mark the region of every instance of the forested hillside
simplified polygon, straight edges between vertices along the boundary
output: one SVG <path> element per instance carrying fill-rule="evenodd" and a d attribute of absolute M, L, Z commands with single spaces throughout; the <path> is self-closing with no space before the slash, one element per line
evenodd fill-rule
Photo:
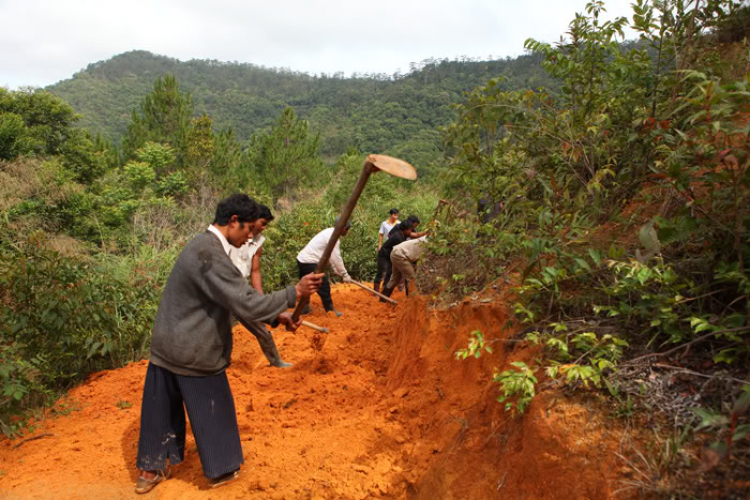
<path fill-rule="evenodd" d="M 270 69 L 248 64 L 203 60 L 181 61 L 143 51 L 131 51 L 91 65 L 71 78 L 47 88 L 73 106 L 82 116 L 81 125 L 117 143 L 125 132 L 132 110 L 153 87 L 155 80 L 167 73 L 175 76 L 183 90 L 192 94 L 197 110 L 206 112 L 211 116 L 217 129 L 231 128 L 240 141 L 248 140 L 254 132 L 269 128 L 286 106 L 291 106 L 300 117 L 309 121 L 312 129 L 321 135 L 321 153 L 329 158 L 342 154 L 352 146 L 363 152 L 389 153 L 406 159 L 422 169 L 439 156 L 440 137 L 438 127 L 447 125 L 454 117 L 451 106 L 462 101 L 463 93 L 495 77 L 504 76 L 503 89 L 516 89 L 552 85 L 553 80 L 540 67 L 541 58 L 537 55 L 492 61 L 469 61 L 428 60 L 416 65 L 405 75 L 368 74 L 345 77 L 341 74 L 329 75 L 310 75 L 283 69 Z"/>

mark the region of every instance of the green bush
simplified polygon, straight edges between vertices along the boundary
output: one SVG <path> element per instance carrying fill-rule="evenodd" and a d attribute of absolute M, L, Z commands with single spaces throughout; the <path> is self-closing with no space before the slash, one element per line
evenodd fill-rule
<path fill-rule="evenodd" d="M 45 232 L 37 232 L 15 243 L 4 242 L 1 251 L 0 272 L 0 331 L 2 391 L 14 400 L 1 409 L 0 419 L 8 425 L 10 415 L 37 403 L 47 394 L 68 388 L 92 371 L 119 366 L 142 357 L 147 350 L 151 327 L 163 281 L 158 281 L 147 272 L 134 272 L 126 278 L 118 277 L 107 268 L 107 263 L 97 264 L 85 258 L 63 257 L 59 252 L 49 250 Z"/>
<path fill-rule="evenodd" d="M 0 159 L 13 159 L 19 155 L 27 153 L 33 150 L 33 146 L 28 137 L 28 133 L 23 119 L 20 115 L 13 113 L 2 113 L 0 116 Z"/>
<path fill-rule="evenodd" d="M 42 353 L 32 357 L 16 342 L 4 342 L 0 347 L 0 388 L 2 395 L 0 402 L 0 431 L 7 435 L 12 436 L 20 432 L 23 423 L 12 417 L 19 415 L 29 406 L 41 404 L 52 392 L 41 382 L 41 373 L 47 365 Z"/>

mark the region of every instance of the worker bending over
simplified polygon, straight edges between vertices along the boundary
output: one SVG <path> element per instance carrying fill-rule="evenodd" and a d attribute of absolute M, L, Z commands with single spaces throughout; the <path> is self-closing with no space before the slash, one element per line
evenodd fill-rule
<path fill-rule="evenodd" d="M 383 294 L 389 297 L 399 282 L 404 278 L 414 284 L 415 291 L 418 295 L 418 288 L 416 284 L 416 277 L 415 266 L 421 255 L 423 245 L 427 238 L 423 236 L 417 239 L 405 241 L 394 247 L 390 255 L 392 266 L 392 275 L 390 281 L 384 289 Z"/>
<path fill-rule="evenodd" d="M 300 278 L 315 271 L 322 256 L 334 231 L 334 227 L 330 227 L 321 231 L 309 241 L 309 242 L 297 256 L 297 262 Z M 338 275 L 342 277 L 344 282 L 348 283 L 352 281 L 344 265 L 340 250 L 340 240 L 337 240 L 329 260 L 329 264 L 334 272 Z M 317 292 L 323 303 L 326 312 L 333 311 L 337 317 L 343 316 L 341 312 L 335 310 L 331 295 L 329 279 L 325 274 L 322 283 Z M 351 226 L 348 220 L 341 233 L 342 237 L 346 236 Z M 310 312 L 309 304 L 303 309 L 302 313 L 306 314 Z M 339 216 L 335 220 L 334 226 L 338 224 Z"/>

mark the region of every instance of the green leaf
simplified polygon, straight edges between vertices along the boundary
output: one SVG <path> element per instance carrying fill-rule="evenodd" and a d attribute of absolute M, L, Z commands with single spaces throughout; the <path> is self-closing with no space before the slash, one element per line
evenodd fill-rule
<path fill-rule="evenodd" d="M 698 430 L 711 427 L 721 427 L 725 426 L 730 422 L 726 416 L 701 408 L 693 408 L 689 410 L 696 415 L 702 420 L 696 428 Z"/>
<path fill-rule="evenodd" d="M 712 358 L 715 363 L 720 363 L 733 364 L 737 359 L 737 355 L 738 349 L 734 348 L 727 348 L 720 351 Z"/>
<path fill-rule="evenodd" d="M 591 267 L 590 266 L 585 260 L 580 258 L 576 258 L 575 261 L 580 267 L 588 271 L 591 271 Z"/>
<path fill-rule="evenodd" d="M 589 255 L 596 264 L 597 266 L 601 266 L 601 258 L 600 254 L 597 250 L 589 248 L 588 253 Z"/>
<path fill-rule="evenodd" d="M 652 273 L 651 269 L 647 267 L 642 267 L 644 268 L 639 269 L 637 273 L 636 274 L 636 278 L 639 282 L 643 286 L 650 277 L 651 277 Z"/>
<path fill-rule="evenodd" d="M 735 403 L 733 408 L 734 414 L 741 415 L 747 412 L 750 407 L 750 390 L 746 389 L 750 387 L 750 386 L 744 386 L 742 394 L 738 398 Z"/>
<path fill-rule="evenodd" d="M 750 424 L 744 424 L 737 427 L 732 437 L 732 441 L 735 442 L 739 441 L 749 436 L 750 436 Z"/>
<path fill-rule="evenodd" d="M 654 253 L 658 253 L 660 250 L 660 244 L 658 236 L 656 231 L 654 228 L 654 222 L 652 221 L 647 224 L 643 226 L 639 232 L 639 239 L 644 248 L 650 252 Z"/>
<path fill-rule="evenodd" d="M 610 368 L 614 368 L 615 365 L 611 362 L 605 359 L 601 359 L 598 361 L 598 365 L 599 369 L 603 371 L 605 369 Z"/>

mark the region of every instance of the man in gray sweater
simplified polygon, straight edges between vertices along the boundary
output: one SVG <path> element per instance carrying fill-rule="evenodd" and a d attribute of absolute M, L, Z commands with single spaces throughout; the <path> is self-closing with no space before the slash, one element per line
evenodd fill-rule
<path fill-rule="evenodd" d="M 248 195 L 235 194 L 221 201 L 217 207 L 215 220 L 205 233 L 199 234 L 181 252 L 169 277 L 156 317 L 151 342 L 151 353 L 144 388 L 137 466 L 141 471 L 137 481 L 136 493 L 145 493 L 170 476 L 167 461 L 172 465 L 183 462 L 186 426 L 185 409 L 188 415 L 204 473 L 213 487 L 237 478 L 243 458 L 233 398 L 225 372 L 231 361 L 232 341 L 231 314 L 242 324 L 260 321 L 276 326 L 283 323 L 290 332 L 301 326 L 286 309 L 294 307 L 297 299 L 310 296 L 318 290 L 324 274 L 307 274 L 297 285 L 266 295 L 255 292 L 228 256 L 231 247 L 240 248 L 251 236 L 259 207 Z"/>

